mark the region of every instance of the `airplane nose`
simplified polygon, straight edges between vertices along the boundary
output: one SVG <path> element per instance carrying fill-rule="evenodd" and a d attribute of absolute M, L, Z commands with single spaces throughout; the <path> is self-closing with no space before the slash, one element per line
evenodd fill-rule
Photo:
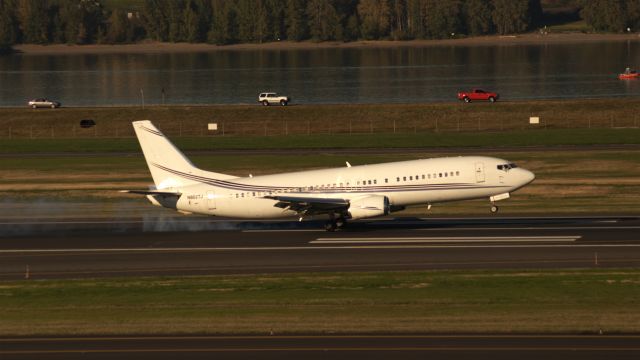
<path fill-rule="evenodd" d="M 535 174 L 532 172 L 525 169 L 520 169 L 522 174 L 521 176 L 523 180 L 523 185 L 525 185 L 531 183 L 535 178 Z"/>

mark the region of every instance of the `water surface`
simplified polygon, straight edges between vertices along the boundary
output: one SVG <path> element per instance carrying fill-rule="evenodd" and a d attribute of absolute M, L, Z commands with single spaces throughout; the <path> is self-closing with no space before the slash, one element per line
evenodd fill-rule
<path fill-rule="evenodd" d="M 458 90 L 474 87 L 482 87 L 498 91 L 504 99 L 529 99 L 636 96 L 640 90 L 640 81 L 619 81 L 616 75 L 627 67 L 640 67 L 640 47 L 638 41 L 615 41 L 580 44 L 465 46 L 303 49 L 283 50 L 228 50 L 196 53 L 27 55 L 21 54 L 0 57 L 0 106 L 21 106 L 33 97 L 49 97 L 69 106 L 141 105 L 144 96 L 145 104 L 226 104 L 255 103 L 259 92 L 276 91 L 293 97 L 295 103 L 412 103 L 454 100 Z"/>

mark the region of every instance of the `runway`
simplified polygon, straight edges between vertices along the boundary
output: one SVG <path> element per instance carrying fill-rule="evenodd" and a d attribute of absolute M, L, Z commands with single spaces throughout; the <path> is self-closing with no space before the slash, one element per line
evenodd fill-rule
<path fill-rule="evenodd" d="M 200 218 L 50 221 L 0 221 L 0 280 L 30 279 L 168 275 L 234 274 L 251 273 L 451 269 L 634 267 L 640 265 L 640 217 L 566 217 L 526 218 L 452 218 L 448 219 L 394 218 L 350 223 L 347 229 L 333 233 L 322 231 L 320 222 L 270 221 L 266 222 Z"/>
<path fill-rule="evenodd" d="M 392 358 L 415 359 L 516 359 L 579 359 L 583 360 L 610 359 L 637 359 L 640 354 L 640 337 L 631 335 L 597 336 L 544 335 L 400 335 L 396 336 L 374 335 L 334 336 L 179 336 L 145 337 L 31 338 L 0 338 L 0 356 L 4 359 L 23 359 L 27 358 L 50 359 L 98 358 L 107 359 L 133 358 L 140 359 L 173 359 L 178 355 L 181 359 L 240 358 L 265 359 L 361 359 L 387 359 Z"/>

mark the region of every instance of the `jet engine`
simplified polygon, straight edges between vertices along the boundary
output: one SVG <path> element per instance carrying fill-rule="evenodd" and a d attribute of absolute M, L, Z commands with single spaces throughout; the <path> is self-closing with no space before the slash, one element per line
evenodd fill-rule
<path fill-rule="evenodd" d="M 348 211 L 350 218 L 354 220 L 357 219 L 368 218 L 378 216 L 387 215 L 390 211 L 389 199 L 385 196 L 379 195 L 373 195 L 355 199 L 350 201 L 350 205 Z"/>

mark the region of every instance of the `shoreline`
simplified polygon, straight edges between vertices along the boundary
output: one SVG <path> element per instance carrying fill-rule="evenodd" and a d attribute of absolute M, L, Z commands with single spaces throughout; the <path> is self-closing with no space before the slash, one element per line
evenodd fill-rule
<path fill-rule="evenodd" d="M 538 33 L 527 33 L 523 34 L 503 36 L 495 35 L 456 39 L 395 41 L 391 40 L 360 41 L 348 42 L 314 42 L 310 41 L 296 42 L 284 41 L 259 44 L 235 44 L 222 46 L 204 43 L 175 43 L 153 42 L 147 41 L 134 44 L 100 45 L 76 45 L 58 44 L 48 45 L 22 44 L 13 46 L 14 55 L 51 55 L 74 54 L 115 54 L 119 53 L 134 54 L 178 53 L 201 52 L 263 50 L 300 50 L 333 49 L 395 48 L 424 48 L 436 46 L 489 46 L 512 45 L 536 45 L 615 41 L 640 41 L 640 34 L 595 34 L 573 33 L 552 34 L 542 35 Z"/>

